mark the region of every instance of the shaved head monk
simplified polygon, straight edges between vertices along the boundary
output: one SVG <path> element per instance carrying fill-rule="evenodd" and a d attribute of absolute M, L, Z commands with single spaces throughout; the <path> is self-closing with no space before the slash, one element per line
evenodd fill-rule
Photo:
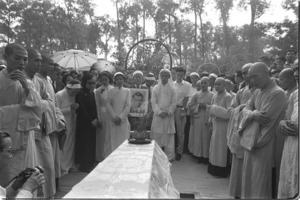
<path fill-rule="evenodd" d="M 246 105 L 242 112 L 244 118 L 239 127 L 246 127 L 242 130 L 241 137 L 241 142 L 247 135 L 254 138 L 251 148 L 245 148 L 242 175 L 242 193 L 241 197 L 248 199 L 253 198 L 260 199 L 264 198 L 268 199 L 272 199 L 272 189 L 271 185 L 272 181 L 272 168 L 274 157 L 274 143 L 276 139 L 276 135 L 279 130 L 279 124 L 280 120 L 284 119 L 287 102 L 286 93 L 271 79 L 267 65 L 261 62 L 257 62 L 251 66 L 248 72 L 248 76 L 251 83 L 257 88 Z"/>
<path fill-rule="evenodd" d="M 279 75 L 279 79 L 280 87 L 287 92 L 287 97 L 289 97 L 292 92 L 296 90 L 297 86 L 297 83 L 294 77 L 294 70 L 290 68 L 288 68 L 283 70 L 282 70 Z"/>

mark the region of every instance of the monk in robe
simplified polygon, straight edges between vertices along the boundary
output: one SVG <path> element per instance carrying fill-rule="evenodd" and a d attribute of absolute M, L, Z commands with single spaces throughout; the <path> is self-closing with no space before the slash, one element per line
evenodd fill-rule
<path fill-rule="evenodd" d="M 46 124 L 42 121 L 40 130 L 35 130 L 35 140 L 37 148 L 37 152 L 40 163 L 44 170 L 45 182 L 43 186 L 43 197 L 46 198 L 52 197 L 56 194 L 55 183 L 55 179 L 54 162 L 52 148 L 50 139 L 49 134 L 56 130 L 45 129 L 44 125 Z M 35 75 L 38 71 L 41 65 L 42 58 L 40 53 L 34 49 L 27 49 L 28 55 L 28 64 L 26 65 L 25 70 L 28 79 L 29 79 L 33 82 L 36 89 L 40 95 L 43 100 L 43 115 L 42 119 L 49 118 L 49 114 L 55 117 L 55 109 L 52 105 L 53 101 L 49 96 L 47 92 L 46 87 L 42 80 Z"/>
<path fill-rule="evenodd" d="M 151 100 L 153 111 L 154 112 L 151 129 L 151 138 L 155 140 L 157 143 L 163 150 L 167 156 L 169 161 L 174 161 L 175 157 L 175 140 L 174 136 L 175 132 L 175 127 L 174 114 L 176 107 L 176 93 L 172 83 L 170 70 L 166 69 L 162 69 L 159 74 L 159 80 L 157 85 L 153 89 Z"/>
<path fill-rule="evenodd" d="M 225 118 L 222 118 L 216 115 L 216 113 L 210 110 L 211 119 L 212 123 L 212 134 L 210 144 L 209 158 L 208 173 L 214 176 L 221 177 L 228 177 L 230 169 L 229 166 L 229 157 L 227 147 L 227 141 L 226 137 L 227 133 L 227 128 L 229 120 Z M 232 100 L 232 96 L 225 90 L 225 78 L 217 78 L 214 85 L 215 89 L 218 93 L 213 96 L 211 106 L 217 106 L 222 107 L 226 109 L 229 108 Z"/>
<path fill-rule="evenodd" d="M 278 198 L 291 198 L 296 199 L 299 194 L 299 137 L 298 104 L 299 103 L 298 98 L 298 88 L 290 95 L 289 102 L 287 112 L 287 119 L 280 122 L 280 133 L 286 136 L 284 146 L 281 163 L 280 172 L 280 176 L 278 190 Z M 296 60 L 294 66 L 293 71 L 294 69 L 294 76 L 297 83 L 298 81 L 298 75 L 299 71 L 298 60 Z"/>
<path fill-rule="evenodd" d="M 117 72 L 114 76 L 115 87 L 109 90 L 108 95 L 107 107 L 109 115 L 110 125 L 109 123 L 110 129 L 109 127 L 111 139 L 111 145 L 112 151 L 113 151 L 120 146 L 123 142 L 129 138 L 130 125 L 127 117 L 129 112 L 131 103 L 130 100 L 131 94 L 130 96 L 130 91 L 128 88 L 124 88 L 123 86 L 125 81 L 125 77 L 123 73 L 121 72 Z"/>
<path fill-rule="evenodd" d="M 275 135 L 279 129 L 279 124 L 280 120 L 284 119 L 287 102 L 286 95 L 282 89 L 272 80 L 269 74 L 268 67 L 265 63 L 257 62 L 250 67 L 248 74 L 250 82 L 257 88 L 243 110 L 243 119 L 239 127 L 246 127 L 239 131 L 241 136 L 241 145 L 244 138 L 248 137 L 249 146 L 243 143 L 245 148 L 242 175 L 242 198 L 255 198 L 260 199 L 264 198 L 268 199 L 272 198 L 272 191 L 271 187 L 272 179 L 272 166 L 274 163 L 274 153 Z"/>
<path fill-rule="evenodd" d="M 111 144 L 111 139 L 109 127 L 110 120 L 107 117 L 108 113 L 107 106 L 108 95 L 108 91 L 113 88 L 112 83 L 112 74 L 108 71 L 102 71 L 99 75 L 100 81 L 102 85 L 98 88 L 95 91 L 95 95 L 98 119 L 101 121 L 102 125 L 100 128 L 97 128 L 96 135 L 96 161 L 100 162 L 104 160 L 105 158 L 109 156 L 112 151 Z"/>
<path fill-rule="evenodd" d="M 189 150 L 192 154 L 198 158 L 198 162 L 207 164 L 209 156 L 209 147 L 211 136 L 210 130 L 208 125 L 209 111 L 209 107 L 206 105 L 210 105 L 214 94 L 208 90 L 209 82 L 209 77 L 202 77 L 200 81 L 200 86 L 201 90 L 197 92 L 193 95 L 188 103 L 187 108 L 190 114 L 191 118 L 190 134 L 189 141 Z"/>
<path fill-rule="evenodd" d="M 45 124 L 45 127 L 52 131 L 51 133 L 49 130 L 48 135 L 49 133 L 52 148 L 54 163 L 55 177 L 56 185 L 56 189 L 58 189 L 59 179 L 61 176 L 61 161 L 60 156 L 61 152 L 60 152 L 58 139 L 57 132 L 60 126 L 62 130 L 65 126 L 64 121 L 65 121 L 63 115 L 57 105 L 55 94 L 51 79 L 48 75 L 53 69 L 54 65 L 54 61 L 50 57 L 46 55 L 42 55 L 42 64 L 36 76 L 40 78 L 44 84 L 46 88 L 46 90 L 51 100 L 52 99 L 53 100 L 52 104 L 47 105 L 55 108 L 56 113 L 55 115 L 51 115 L 49 114 L 47 119 L 44 120 Z"/>
<path fill-rule="evenodd" d="M 7 63 L 7 68 L 0 72 L 0 107 L 7 106 L 15 106 L 22 105 L 22 109 L 18 110 L 18 123 L 13 123 L 13 121 L 7 121 L 6 125 L 2 126 L 1 130 L 10 133 L 13 144 L 13 149 L 15 149 L 14 156 L 10 159 L 8 161 L 0 173 L 0 181 L 3 186 L 7 184 L 10 180 L 16 176 L 23 170 L 28 167 L 33 168 L 40 164 L 38 161 L 35 139 L 34 130 L 39 129 L 39 125 L 41 121 L 42 109 L 42 100 L 31 81 L 27 79 L 24 70 L 28 56 L 27 51 L 21 46 L 17 44 L 9 44 L 5 47 L 5 51 L 3 56 Z M 5 116 L 0 118 L 1 123 L 9 118 Z M 6 115 L 12 114 L 11 112 L 7 112 Z"/>
<path fill-rule="evenodd" d="M 184 151 L 182 152 L 189 152 L 189 140 L 190 132 L 191 122 L 191 118 L 190 113 L 188 108 L 186 111 L 186 123 L 184 131 L 185 138 L 184 143 Z M 198 73 L 196 72 L 192 72 L 190 75 L 191 84 L 190 93 L 188 98 L 187 105 L 191 100 L 192 96 L 197 92 L 197 82 L 199 81 L 200 77 Z"/>
<path fill-rule="evenodd" d="M 81 86 L 80 81 L 79 81 L 75 79 L 70 81 L 63 90 L 59 91 L 55 94 L 56 98 L 57 104 L 61 111 L 64 116 L 66 122 L 67 130 L 65 142 L 62 150 L 61 151 L 61 170 L 62 176 L 68 174 L 70 169 L 71 170 L 76 170 L 74 159 L 75 159 L 75 147 L 76 125 L 76 110 L 78 109 L 79 105 L 79 104 L 75 102 L 75 96 L 79 93 Z"/>
<path fill-rule="evenodd" d="M 279 86 L 286 92 L 287 98 L 288 100 L 290 96 L 297 88 L 297 82 L 294 77 L 294 70 L 291 68 L 287 68 L 282 70 L 279 74 Z M 275 136 L 276 140 L 275 147 L 275 167 L 276 173 L 275 178 L 273 181 L 275 180 L 275 188 L 273 194 L 275 193 L 275 196 L 277 196 L 277 191 L 279 180 L 280 168 L 282 156 L 283 149 L 286 136 L 282 134 L 279 131 Z"/>

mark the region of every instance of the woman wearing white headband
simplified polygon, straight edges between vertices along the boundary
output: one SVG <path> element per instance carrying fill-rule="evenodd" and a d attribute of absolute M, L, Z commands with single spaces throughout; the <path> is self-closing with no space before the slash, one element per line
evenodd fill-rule
<path fill-rule="evenodd" d="M 101 81 L 101 86 L 95 90 L 95 94 L 97 110 L 98 120 L 99 118 L 102 123 L 102 127 L 101 128 L 97 128 L 96 135 L 96 162 L 100 162 L 106 158 L 112 151 L 111 144 L 110 131 L 109 129 L 110 125 L 110 121 L 107 116 L 108 114 L 107 105 L 109 89 L 110 90 L 113 88 L 112 83 L 112 74 L 108 71 L 102 71 L 99 75 L 100 83 Z"/>
<path fill-rule="evenodd" d="M 70 169 L 75 169 L 74 156 L 75 152 L 74 151 L 75 146 L 76 122 L 76 114 L 75 112 L 79 105 L 78 103 L 75 103 L 75 97 L 78 93 L 80 90 L 81 86 L 80 81 L 79 81 L 75 79 L 70 81 L 63 90 L 60 91 L 55 94 L 57 101 L 58 106 L 64 115 L 67 129 L 65 144 L 61 154 L 61 171 L 62 175 L 63 175 L 67 174 Z"/>
<path fill-rule="evenodd" d="M 125 79 L 125 77 L 123 73 L 122 72 L 118 72 L 114 75 L 114 79 L 115 87 L 110 90 L 109 89 L 107 107 L 110 116 L 110 124 L 109 122 L 110 127 L 109 127 L 111 139 L 111 147 L 113 152 L 114 150 L 127 139 L 129 138 L 130 125 L 129 124 L 127 116 L 128 116 L 130 109 L 131 104 L 130 99 L 131 95 L 130 94 L 130 90 L 126 88 L 123 87 Z"/>
<path fill-rule="evenodd" d="M 176 106 L 176 93 L 172 81 L 171 74 L 170 70 L 166 69 L 162 69 L 159 74 L 159 78 L 158 85 L 154 86 L 151 99 L 152 106 L 154 114 L 151 129 L 151 138 L 157 142 L 159 146 L 164 148 L 164 151 L 170 161 L 173 161 L 175 157 L 175 142 L 174 138 L 175 130 L 174 113 Z"/>

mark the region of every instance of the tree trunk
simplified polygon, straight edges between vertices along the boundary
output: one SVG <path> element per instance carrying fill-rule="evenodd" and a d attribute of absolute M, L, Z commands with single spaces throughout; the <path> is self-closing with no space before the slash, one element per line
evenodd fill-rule
<path fill-rule="evenodd" d="M 254 0 L 252 0 L 250 1 L 251 9 L 251 21 L 249 29 L 249 47 L 248 51 L 249 55 L 249 62 L 253 62 L 255 58 L 254 57 L 254 26 L 255 20 L 256 6 Z"/>
<path fill-rule="evenodd" d="M 168 18 L 169 28 L 169 44 L 171 45 L 172 40 L 171 39 L 171 19 L 169 14 Z"/>
<path fill-rule="evenodd" d="M 194 60 L 193 64 L 196 65 L 197 51 L 197 27 L 198 29 L 197 22 L 197 14 L 196 9 L 194 9 L 195 21 L 195 27 L 194 42 Z"/>
<path fill-rule="evenodd" d="M 201 34 L 200 38 L 201 36 L 201 42 L 200 40 L 201 44 L 201 54 L 203 61 L 205 60 L 205 56 L 206 50 L 204 42 L 205 44 L 204 34 L 205 36 L 203 28 L 202 13 L 202 8 L 199 12 L 200 29 Z"/>
<path fill-rule="evenodd" d="M 117 37 L 118 43 L 118 51 L 120 54 L 121 50 L 121 33 L 120 28 L 119 15 L 118 4 L 118 0 L 116 0 L 116 7 L 117 17 L 117 21 L 118 35 L 118 39 Z"/>

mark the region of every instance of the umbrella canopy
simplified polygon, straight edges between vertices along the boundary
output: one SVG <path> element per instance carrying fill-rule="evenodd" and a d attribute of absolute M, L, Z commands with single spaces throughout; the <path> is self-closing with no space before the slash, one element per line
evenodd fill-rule
<path fill-rule="evenodd" d="M 104 59 L 98 59 L 97 63 L 95 63 L 92 67 L 95 69 L 97 69 L 99 73 L 104 72 L 102 71 L 107 71 L 111 73 L 112 74 L 114 74 L 116 72 L 116 68 L 112 65 L 112 63 Z"/>
<path fill-rule="evenodd" d="M 198 69 L 198 73 L 200 74 L 205 71 L 209 73 L 209 74 L 211 73 L 215 73 L 217 75 L 220 73 L 219 68 L 215 65 L 211 63 L 204 63 L 206 64 L 202 64 Z"/>
<path fill-rule="evenodd" d="M 94 63 L 97 62 L 97 56 L 88 52 L 82 51 L 83 50 L 78 50 L 70 49 L 72 50 L 60 51 L 55 53 L 53 57 L 54 62 L 65 68 L 72 68 L 76 70 L 80 69 L 81 67 L 90 66 Z"/>

